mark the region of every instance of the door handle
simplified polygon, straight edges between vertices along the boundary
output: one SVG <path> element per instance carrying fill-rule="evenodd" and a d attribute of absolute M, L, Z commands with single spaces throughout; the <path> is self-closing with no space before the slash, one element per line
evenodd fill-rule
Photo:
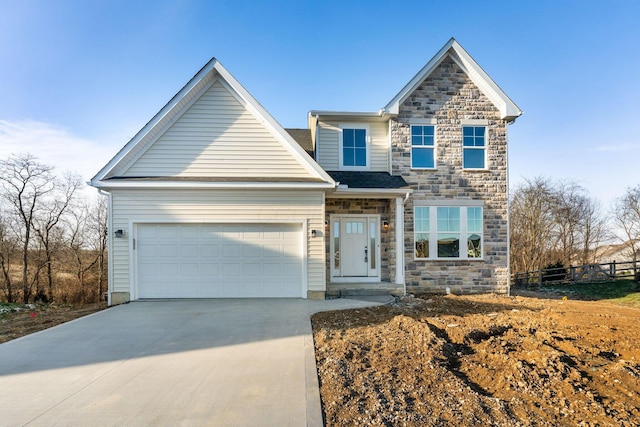
<path fill-rule="evenodd" d="M 366 246 L 365 245 L 364 252 L 365 257 L 364 262 L 368 262 L 368 247 Z"/>

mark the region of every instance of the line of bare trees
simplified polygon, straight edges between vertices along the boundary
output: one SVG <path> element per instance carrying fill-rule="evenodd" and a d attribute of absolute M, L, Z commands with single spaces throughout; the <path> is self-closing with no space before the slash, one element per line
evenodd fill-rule
<path fill-rule="evenodd" d="M 617 241 L 629 243 L 628 258 L 620 261 L 632 261 L 636 262 L 640 248 L 640 185 L 628 189 L 609 210 L 603 210 L 599 202 L 590 196 L 587 190 L 575 182 L 567 181 L 557 181 L 547 178 L 538 177 L 531 180 L 527 180 L 513 191 L 510 198 L 510 228 L 511 272 L 521 272 L 535 270 L 543 268 L 595 263 L 597 255 L 596 248 L 606 243 Z"/>
<path fill-rule="evenodd" d="M 53 167 L 42 163 L 35 157 L 29 154 L 21 154 L 0 160 L 0 298 L 8 302 L 52 302 L 85 303 L 98 301 L 106 289 L 107 241 L 107 212 L 105 199 L 101 197 L 91 202 L 80 193 L 83 185 L 79 176 L 72 174 L 57 175 Z"/>

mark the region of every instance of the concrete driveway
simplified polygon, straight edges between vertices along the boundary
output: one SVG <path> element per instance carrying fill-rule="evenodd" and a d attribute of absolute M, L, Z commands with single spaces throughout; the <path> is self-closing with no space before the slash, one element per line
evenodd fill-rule
<path fill-rule="evenodd" d="M 53 328 L 0 345 L 0 425 L 54 426 L 85 425 L 97 426 L 156 425 L 189 426 L 308 426 L 322 425 L 322 419 L 309 316 L 312 312 L 344 308 L 362 307 L 376 304 L 354 300 L 309 301 L 297 299 L 250 299 L 246 300 L 184 300 L 136 302 L 115 307 Z"/>

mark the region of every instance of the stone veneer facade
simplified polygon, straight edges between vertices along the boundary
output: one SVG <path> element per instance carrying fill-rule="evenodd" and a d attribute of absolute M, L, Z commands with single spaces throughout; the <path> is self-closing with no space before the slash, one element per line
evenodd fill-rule
<path fill-rule="evenodd" d="M 508 284 L 508 234 L 507 207 L 508 199 L 507 166 L 507 122 L 501 119 L 499 111 L 451 58 L 447 57 L 401 106 L 397 118 L 391 122 L 392 142 L 392 174 L 401 175 L 413 189 L 413 193 L 405 205 L 405 278 L 408 292 L 429 291 L 443 292 L 447 286 L 455 293 L 506 292 Z M 421 201 L 443 201 L 480 200 L 484 202 L 483 213 L 484 260 L 416 260 L 414 255 L 413 206 Z M 410 124 L 412 120 L 434 119 L 436 132 L 436 170 L 411 170 Z M 486 122 L 487 131 L 486 148 L 487 171 L 465 171 L 462 167 L 462 124 L 473 124 L 473 120 Z"/>

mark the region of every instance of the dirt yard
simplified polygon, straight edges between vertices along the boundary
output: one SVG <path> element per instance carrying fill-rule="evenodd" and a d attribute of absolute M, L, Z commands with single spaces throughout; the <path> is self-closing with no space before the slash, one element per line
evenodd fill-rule
<path fill-rule="evenodd" d="M 41 305 L 31 304 L 27 306 L 21 305 L 0 305 L 0 343 L 1 343 L 57 325 L 92 313 L 107 308 L 106 303 L 98 303 L 82 306 L 60 305 L 53 304 L 51 305 Z"/>
<path fill-rule="evenodd" d="M 640 309 L 607 303 L 484 295 L 480 296 L 426 296 L 422 298 L 405 298 L 394 306 L 315 314 L 312 319 L 322 402 L 326 425 L 411 426 L 483 425 L 488 426 L 640 426 Z"/>

